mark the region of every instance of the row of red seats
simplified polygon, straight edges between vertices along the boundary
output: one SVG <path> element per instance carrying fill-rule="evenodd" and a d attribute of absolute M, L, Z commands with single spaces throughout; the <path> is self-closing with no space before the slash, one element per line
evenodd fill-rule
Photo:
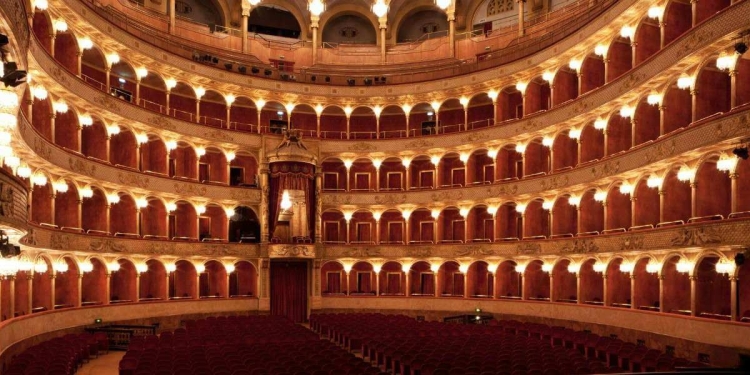
<path fill-rule="evenodd" d="M 133 340 L 119 365 L 120 375 L 162 374 L 239 375 L 285 375 L 380 374 L 379 370 L 329 341 L 320 339 L 319 335 L 285 318 L 255 316 L 215 319 L 208 319 L 186 322 L 185 327 L 171 332 L 163 332 L 156 336 L 146 336 Z"/>
<path fill-rule="evenodd" d="M 13 358 L 8 368 L 3 374 L 10 375 L 72 375 L 85 362 L 94 357 L 98 357 L 99 353 L 108 351 L 109 343 L 106 334 L 102 333 L 91 334 L 85 333 L 81 334 L 70 334 L 40 343 L 27 349 Z"/>
<path fill-rule="evenodd" d="M 364 358 L 392 373 L 422 375 L 439 374 L 443 372 L 487 375 L 496 373 L 511 374 L 518 373 L 565 374 L 610 373 L 626 371 L 670 371 L 678 367 L 699 367 L 703 365 L 616 339 L 558 327 L 512 321 L 492 321 L 490 325 L 459 325 L 434 322 L 419 322 L 408 317 L 377 314 L 320 314 L 311 316 L 310 323 L 312 329 L 349 350 L 361 351 Z"/>

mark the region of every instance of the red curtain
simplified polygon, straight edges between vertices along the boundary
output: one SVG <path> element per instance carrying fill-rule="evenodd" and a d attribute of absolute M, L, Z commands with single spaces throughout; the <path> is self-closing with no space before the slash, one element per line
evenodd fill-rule
<path fill-rule="evenodd" d="M 277 222 L 280 209 L 281 196 L 284 190 L 300 190 L 305 191 L 305 200 L 308 210 L 308 220 L 310 237 L 314 239 L 315 215 L 315 195 L 314 172 L 314 166 L 304 163 L 288 162 L 272 163 L 269 184 L 269 226 L 269 235 L 272 236 Z"/>
<path fill-rule="evenodd" d="M 271 315 L 280 315 L 289 317 L 295 323 L 307 321 L 307 262 L 299 262 L 271 261 L 270 274 L 271 291 L 270 295 L 271 301 Z"/>

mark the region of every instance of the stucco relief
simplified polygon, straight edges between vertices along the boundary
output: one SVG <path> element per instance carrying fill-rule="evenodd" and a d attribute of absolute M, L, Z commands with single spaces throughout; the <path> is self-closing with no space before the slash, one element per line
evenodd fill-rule
<path fill-rule="evenodd" d="M 314 245 L 291 245 L 286 244 L 282 245 L 270 245 L 268 253 L 270 258 L 314 258 L 316 253 Z"/>
<path fill-rule="evenodd" d="M 85 175 L 91 177 L 95 176 L 97 168 L 95 164 L 86 162 L 79 159 L 75 159 L 72 157 L 68 157 L 68 169 L 73 172 Z"/>
<path fill-rule="evenodd" d="M 721 234 L 717 232 L 714 228 L 706 226 L 701 227 L 681 228 L 677 232 L 671 239 L 671 244 L 678 247 L 689 246 L 701 246 L 709 244 L 714 244 L 722 242 Z"/>
<path fill-rule="evenodd" d="M 619 250 L 641 250 L 644 246 L 644 235 L 628 235 L 623 238 Z"/>
<path fill-rule="evenodd" d="M 148 177 L 144 177 L 136 174 L 128 174 L 120 172 L 118 175 L 118 181 L 123 184 L 136 187 L 143 188 L 149 188 L 150 184 L 150 180 Z"/>
<path fill-rule="evenodd" d="M 455 256 L 462 257 L 467 256 L 476 257 L 489 256 L 496 255 L 494 250 L 485 246 L 479 245 L 470 245 L 455 249 Z"/>
<path fill-rule="evenodd" d="M 576 239 L 571 242 L 567 242 L 564 246 L 561 247 L 560 252 L 564 254 L 569 253 L 579 254 L 599 252 L 599 247 L 594 240 L 590 239 Z"/>

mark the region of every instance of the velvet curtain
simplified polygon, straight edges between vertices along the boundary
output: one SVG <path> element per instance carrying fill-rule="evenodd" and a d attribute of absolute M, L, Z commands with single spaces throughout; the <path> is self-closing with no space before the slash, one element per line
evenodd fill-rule
<path fill-rule="evenodd" d="M 269 205 L 268 209 L 269 215 L 268 222 L 269 232 L 269 236 L 273 235 L 280 211 L 280 204 L 282 195 L 285 190 L 301 190 L 305 192 L 305 200 L 308 211 L 307 213 L 310 238 L 314 238 L 315 218 L 315 197 L 314 166 L 305 163 L 289 162 L 273 163 L 271 166 L 269 186 Z"/>
<path fill-rule="evenodd" d="M 270 274 L 270 281 L 271 315 L 277 315 L 286 316 L 296 323 L 307 321 L 307 262 L 299 262 L 271 261 Z"/>

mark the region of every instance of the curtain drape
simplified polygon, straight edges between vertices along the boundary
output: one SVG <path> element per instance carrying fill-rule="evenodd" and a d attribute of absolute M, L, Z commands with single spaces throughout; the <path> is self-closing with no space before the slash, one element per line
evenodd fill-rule
<path fill-rule="evenodd" d="M 306 321 L 307 315 L 307 263 L 303 262 L 294 262 L 272 261 L 270 270 L 271 308 L 271 315 L 280 315 L 289 317 L 291 320 L 298 323 Z"/>
<path fill-rule="evenodd" d="M 282 195 L 284 190 L 301 190 L 305 192 L 305 200 L 308 211 L 307 214 L 310 237 L 314 239 L 315 197 L 314 166 L 305 163 L 287 162 L 273 163 L 271 167 L 269 183 L 269 205 L 268 209 L 269 215 L 268 220 L 269 236 L 273 235 L 280 211 L 280 204 Z"/>

